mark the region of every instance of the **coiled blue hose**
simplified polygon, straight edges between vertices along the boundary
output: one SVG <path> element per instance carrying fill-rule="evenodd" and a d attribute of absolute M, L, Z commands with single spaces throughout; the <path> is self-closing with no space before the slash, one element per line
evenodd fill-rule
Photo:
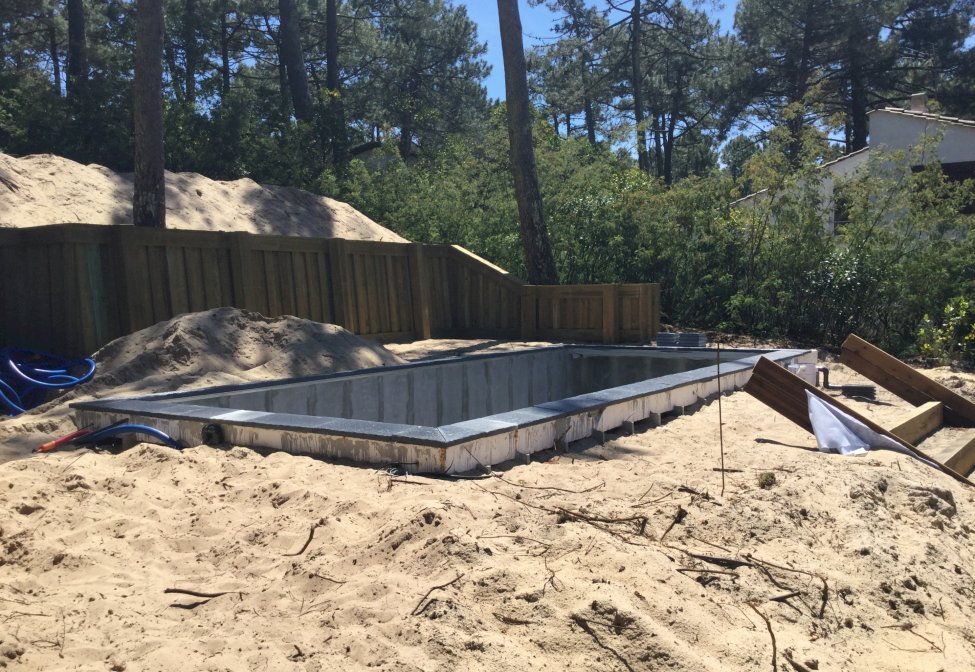
<path fill-rule="evenodd" d="M 0 412 L 5 408 L 8 415 L 16 416 L 44 402 L 48 390 L 64 390 L 86 382 L 94 376 L 96 365 L 91 358 L 73 359 L 23 348 L 5 347 L 0 350 Z"/>
<path fill-rule="evenodd" d="M 80 437 L 71 442 L 75 445 L 84 445 L 97 444 L 107 439 L 120 434 L 134 433 L 141 434 L 155 438 L 161 441 L 166 445 L 173 448 L 180 449 L 183 448 L 178 442 L 160 430 L 146 425 L 136 424 L 115 424 Z"/>

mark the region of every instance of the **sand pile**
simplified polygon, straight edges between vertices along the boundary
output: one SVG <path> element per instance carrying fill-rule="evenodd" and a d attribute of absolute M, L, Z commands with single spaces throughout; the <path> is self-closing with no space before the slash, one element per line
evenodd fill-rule
<path fill-rule="evenodd" d="M 340 327 L 288 316 L 275 318 L 233 308 L 225 307 L 197 313 L 181 315 L 107 344 L 93 356 L 98 368 L 92 381 L 70 391 L 55 401 L 16 418 L 0 421 L 0 460 L 27 454 L 38 443 L 36 433 L 58 437 L 72 430 L 68 402 L 110 396 L 129 396 L 187 388 L 301 376 L 401 363 L 401 359 L 374 343 L 360 338 Z"/>
<path fill-rule="evenodd" d="M 0 659 L 11 669 L 197 669 L 564 670 L 771 670 L 773 630 L 778 670 L 968 670 L 975 657 L 973 547 L 975 492 L 912 460 L 887 452 L 859 459 L 816 453 L 810 437 L 742 392 L 724 399 L 727 489 L 721 495 L 715 404 L 656 429 L 505 469 L 499 476 L 472 481 L 397 476 L 277 453 L 265 457 L 245 448 L 173 450 L 144 444 L 122 454 L 62 453 L 0 465 L 0 547 Z"/>
<path fill-rule="evenodd" d="M 961 670 L 975 661 L 975 539 L 975 490 L 900 454 L 880 452 L 856 459 L 818 453 L 812 437 L 743 392 L 723 398 L 725 485 L 722 493 L 717 404 L 630 437 L 616 432 L 605 445 L 579 441 L 568 454 L 537 454 L 531 464 L 507 465 L 480 480 L 417 478 L 276 453 L 265 456 L 244 447 L 170 449 L 143 443 L 121 454 L 65 451 L 0 464 L 0 666 L 9 669 L 109 670 L 268 669 L 488 670 L 768 670 L 817 670 Z M 98 353 L 105 378 L 84 394 L 132 393 L 398 362 L 392 354 L 333 327 L 224 309 L 183 317 L 115 342 Z M 497 350 L 498 342 L 449 342 L 397 347 L 402 357 L 416 359 L 444 352 Z M 875 402 L 843 401 L 881 423 L 902 414 L 909 406 L 881 389 Z M 943 369 L 931 373 L 967 394 L 975 376 Z M 831 381 L 850 382 L 849 370 L 834 364 Z"/>
<path fill-rule="evenodd" d="M 289 187 L 258 184 L 252 180 L 216 181 L 195 173 L 174 173 L 166 172 L 167 228 L 214 231 L 240 231 L 263 234 L 407 242 L 404 238 L 383 227 L 345 203 Z M 58 223 L 131 224 L 132 174 L 120 174 L 98 165 L 83 165 L 65 158 L 47 154 L 17 158 L 0 153 L 0 227 L 24 227 Z"/>

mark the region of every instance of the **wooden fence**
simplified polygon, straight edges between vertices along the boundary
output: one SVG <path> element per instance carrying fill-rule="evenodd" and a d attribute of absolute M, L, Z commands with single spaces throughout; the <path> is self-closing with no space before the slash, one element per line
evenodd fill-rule
<path fill-rule="evenodd" d="M 289 315 L 341 325 L 357 334 L 385 341 L 406 341 L 432 337 L 515 338 L 615 343 L 648 341 L 659 329 L 659 285 L 529 286 L 492 264 L 457 246 L 254 235 L 242 233 L 139 229 L 129 226 L 65 224 L 19 229 L 0 228 L 0 342 L 72 355 L 90 353 L 112 340 L 180 314 L 230 305 L 272 316 Z"/>

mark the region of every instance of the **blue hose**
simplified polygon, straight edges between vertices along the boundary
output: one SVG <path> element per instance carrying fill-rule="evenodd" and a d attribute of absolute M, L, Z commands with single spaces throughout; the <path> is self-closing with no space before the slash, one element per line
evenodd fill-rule
<path fill-rule="evenodd" d="M 134 433 L 149 436 L 161 441 L 167 446 L 178 449 L 183 447 L 171 437 L 158 429 L 146 425 L 136 424 L 116 424 L 85 435 L 72 442 L 76 445 L 83 445 L 96 444 L 120 434 Z"/>
<path fill-rule="evenodd" d="M 23 348 L 5 347 L 0 350 L 0 411 L 6 410 L 7 415 L 15 416 L 39 405 L 44 402 L 48 390 L 64 390 L 86 382 L 94 376 L 96 365 L 91 358 L 71 359 L 51 354 Z M 80 371 L 77 376 L 71 371 Z"/>

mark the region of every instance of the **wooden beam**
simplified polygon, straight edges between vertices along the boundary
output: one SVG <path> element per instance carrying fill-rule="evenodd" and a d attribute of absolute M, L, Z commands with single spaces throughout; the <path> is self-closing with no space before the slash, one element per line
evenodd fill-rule
<path fill-rule="evenodd" d="M 909 443 L 915 444 L 941 427 L 943 420 L 943 403 L 935 401 L 930 401 L 914 409 L 893 426 L 889 428 L 890 433 Z"/>
<path fill-rule="evenodd" d="M 965 437 L 960 441 L 949 449 L 952 455 L 946 459 L 945 464 L 956 471 L 962 474 L 969 474 L 975 467 L 975 431 Z"/>
<path fill-rule="evenodd" d="M 808 403 L 806 397 L 806 391 L 857 420 L 875 432 L 900 443 L 917 456 L 929 461 L 938 467 L 943 472 L 968 485 L 975 485 L 965 477 L 920 450 L 910 443 L 893 435 L 887 430 L 838 401 L 765 357 L 761 357 L 752 372 L 751 377 L 745 386 L 744 390 L 805 429 L 811 432 L 811 425 L 808 419 Z M 804 420 L 799 409 L 805 409 Z"/>
<path fill-rule="evenodd" d="M 941 401 L 944 406 L 944 422 L 953 426 L 975 426 L 975 404 L 903 363 L 887 353 L 855 335 L 851 334 L 843 343 L 840 361 L 900 397 L 915 405 L 921 405 L 930 401 Z"/>

